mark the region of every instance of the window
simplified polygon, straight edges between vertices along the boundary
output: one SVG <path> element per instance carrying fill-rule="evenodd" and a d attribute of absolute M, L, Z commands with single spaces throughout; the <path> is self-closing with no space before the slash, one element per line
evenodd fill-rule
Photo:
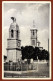
<path fill-rule="evenodd" d="M 34 34 L 34 29 L 33 31 L 33 36 Z"/>
<path fill-rule="evenodd" d="M 20 47 L 20 43 L 18 41 L 17 46 Z"/>
<path fill-rule="evenodd" d="M 11 30 L 11 35 L 12 39 L 14 35 L 14 31 L 12 30 Z"/>
<path fill-rule="evenodd" d="M 18 37 L 18 29 L 17 31 L 17 39 Z"/>

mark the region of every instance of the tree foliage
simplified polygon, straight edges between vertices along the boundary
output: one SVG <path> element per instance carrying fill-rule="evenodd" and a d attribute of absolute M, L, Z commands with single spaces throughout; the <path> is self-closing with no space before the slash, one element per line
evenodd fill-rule
<path fill-rule="evenodd" d="M 49 52 L 46 50 L 45 49 L 41 50 L 37 47 L 33 48 L 35 47 L 29 46 L 22 47 L 24 46 L 21 47 L 22 53 L 22 59 L 24 60 L 25 59 L 29 59 L 34 58 L 32 59 L 37 60 L 37 56 L 39 60 L 49 60 Z"/>

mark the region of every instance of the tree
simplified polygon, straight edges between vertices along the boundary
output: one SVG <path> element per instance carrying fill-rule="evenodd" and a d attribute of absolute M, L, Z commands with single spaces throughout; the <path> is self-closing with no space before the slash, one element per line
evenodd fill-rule
<path fill-rule="evenodd" d="M 21 47 L 22 51 L 22 59 L 24 60 L 25 59 L 29 59 L 34 58 L 32 59 L 37 60 L 37 56 L 39 60 L 49 60 L 49 52 L 46 50 L 45 49 L 41 50 L 37 47 L 33 48 L 35 47 L 29 46 L 22 47 L 24 46 Z"/>
<path fill-rule="evenodd" d="M 49 52 L 47 50 L 43 49 L 42 52 L 42 60 L 49 60 Z"/>
<path fill-rule="evenodd" d="M 34 60 L 37 60 L 37 56 L 40 61 L 41 59 L 41 49 L 40 51 L 39 47 L 35 47 L 34 54 Z"/>
<path fill-rule="evenodd" d="M 22 51 L 22 59 L 26 59 L 24 58 L 28 59 L 31 59 L 33 56 L 34 52 L 34 48 L 31 46 L 24 46 L 26 47 L 21 47 Z"/>
<path fill-rule="evenodd" d="M 34 50 L 33 59 L 36 60 L 37 60 L 38 48 L 39 47 L 35 47 Z"/>

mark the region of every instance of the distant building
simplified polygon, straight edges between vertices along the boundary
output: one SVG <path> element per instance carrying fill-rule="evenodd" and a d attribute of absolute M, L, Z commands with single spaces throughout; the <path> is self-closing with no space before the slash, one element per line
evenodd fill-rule
<path fill-rule="evenodd" d="M 12 17 L 10 18 L 13 20 L 13 24 L 12 22 L 9 29 L 9 38 L 7 40 L 7 61 L 10 62 L 8 61 L 16 62 L 21 59 L 21 40 L 19 38 L 20 31 L 19 33 L 19 27 L 17 23 L 16 22 L 16 18 Z"/>
<path fill-rule="evenodd" d="M 33 22 L 33 27 L 31 29 L 31 44 L 33 47 L 37 47 L 37 28 L 36 30 L 35 26 Z"/>
<path fill-rule="evenodd" d="M 31 44 L 35 49 L 35 47 L 39 47 L 40 50 L 44 49 L 42 48 L 44 47 L 40 47 L 40 42 L 38 41 L 37 32 L 38 31 L 35 27 L 35 24 L 33 20 L 33 27 L 30 29 L 31 33 Z"/>

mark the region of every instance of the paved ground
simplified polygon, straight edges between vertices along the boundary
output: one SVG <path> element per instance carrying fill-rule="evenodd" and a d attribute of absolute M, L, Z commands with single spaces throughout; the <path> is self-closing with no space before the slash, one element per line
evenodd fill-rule
<path fill-rule="evenodd" d="M 5 71 L 4 73 L 5 77 L 9 78 L 13 77 L 13 78 L 17 77 L 15 78 L 39 78 L 37 77 L 41 78 L 40 77 L 42 78 L 47 77 L 48 79 L 49 75 L 49 65 L 48 67 L 47 63 L 39 63 L 38 66 L 38 71 L 34 70 L 30 71 L 32 70 L 26 71 L 12 71 L 14 72 L 10 71 L 12 72 Z"/>

